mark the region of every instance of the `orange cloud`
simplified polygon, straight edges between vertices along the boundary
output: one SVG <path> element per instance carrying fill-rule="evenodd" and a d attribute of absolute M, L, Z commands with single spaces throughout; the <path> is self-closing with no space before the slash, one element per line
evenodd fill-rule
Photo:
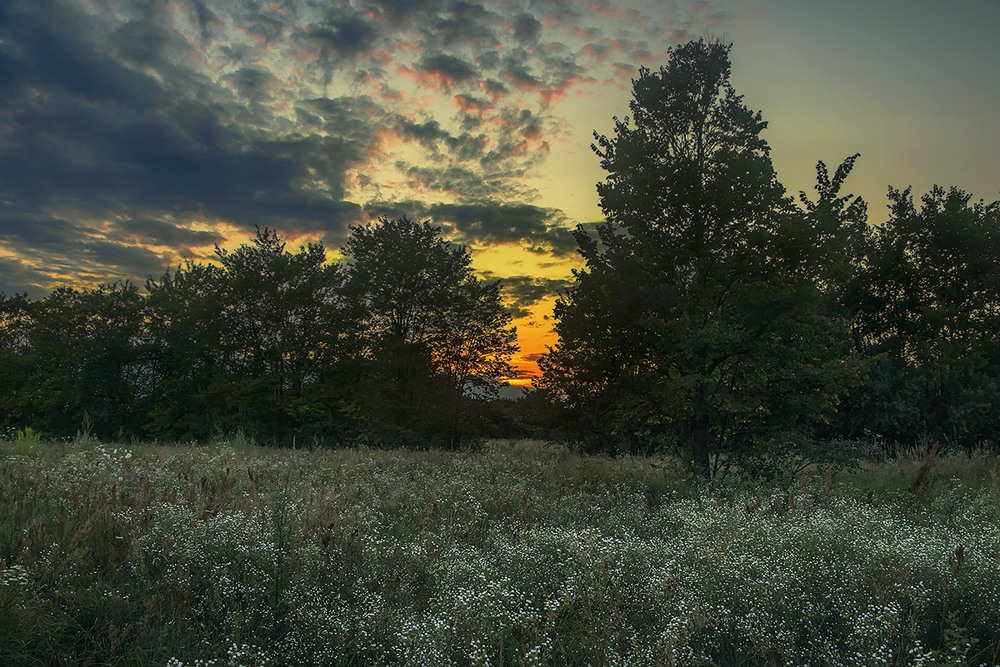
<path fill-rule="evenodd" d="M 393 59 L 392 55 L 388 52 L 383 50 L 375 50 L 371 52 L 370 56 L 374 61 L 383 66 L 389 64 Z"/>
<path fill-rule="evenodd" d="M 427 71 L 418 67 L 412 67 L 400 64 L 396 68 L 398 74 L 403 77 L 412 81 L 423 87 L 435 89 L 445 93 L 450 92 L 455 85 L 457 80 L 443 72 L 431 71 Z"/>
<path fill-rule="evenodd" d="M 619 63 L 613 63 L 612 68 L 616 77 L 623 77 L 630 78 L 636 74 L 636 68 L 630 65 Z"/>
<path fill-rule="evenodd" d="M 460 112 L 464 114 L 482 117 L 483 113 L 492 107 L 492 104 L 486 101 L 477 99 L 466 95 L 457 95 L 452 98 L 453 103 Z"/>

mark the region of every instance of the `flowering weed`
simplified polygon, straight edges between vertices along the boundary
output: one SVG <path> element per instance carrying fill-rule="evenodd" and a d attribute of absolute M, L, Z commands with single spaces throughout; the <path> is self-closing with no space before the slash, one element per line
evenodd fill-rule
<path fill-rule="evenodd" d="M 539 443 L 493 443 L 474 453 L 267 450 L 240 442 L 240 447 L 70 446 L 32 457 L 6 457 L 0 467 L 0 662 L 203 665 L 338 664 L 424 665 L 996 664 L 1000 653 L 1000 464 L 994 456 L 940 458 L 916 491 L 908 491 L 921 460 L 871 465 L 852 475 L 805 474 L 794 488 L 691 488 L 667 463 L 637 458 L 582 457 Z"/>

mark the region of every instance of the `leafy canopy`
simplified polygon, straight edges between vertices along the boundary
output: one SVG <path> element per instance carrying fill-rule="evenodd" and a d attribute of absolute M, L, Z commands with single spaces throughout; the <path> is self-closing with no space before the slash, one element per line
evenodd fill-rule
<path fill-rule="evenodd" d="M 592 237 L 582 227 L 575 233 L 586 268 L 576 272 L 576 284 L 555 306 L 557 345 L 542 361 L 543 385 L 563 397 L 593 439 L 650 449 L 672 442 L 691 443 L 690 455 L 701 474 L 709 474 L 709 452 L 748 453 L 800 438 L 832 411 L 857 370 L 845 361 L 851 346 L 848 325 L 815 272 L 801 270 L 804 259 L 793 241 L 819 238 L 812 214 L 795 207 L 776 177 L 762 132 L 766 126 L 759 113 L 748 109 L 730 83 L 729 45 L 699 39 L 672 50 L 669 63 L 656 73 L 644 68 L 633 82 L 632 118 L 616 119 L 614 137 L 596 136 L 595 149 L 608 176 L 597 186 L 606 220 Z M 843 178 L 839 178 L 820 201 L 830 201 Z M 843 252 L 828 242 L 827 252 Z M 846 216 L 833 214 L 834 226 Z"/>

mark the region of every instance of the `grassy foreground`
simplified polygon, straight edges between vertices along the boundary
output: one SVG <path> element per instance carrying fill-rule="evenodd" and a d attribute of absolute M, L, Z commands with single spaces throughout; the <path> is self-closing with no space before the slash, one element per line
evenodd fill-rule
<path fill-rule="evenodd" d="M 787 490 L 734 488 L 697 491 L 672 466 L 648 459 L 580 457 L 542 443 L 494 443 L 471 453 L 266 450 L 245 445 L 181 446 L 46 445 L 17 452 L 8 442 L 0 468 L 0 664 L 321 665 L 354 664 L 460 665 L 905 664 L 997 664 L 1000 660 L 1000 459 L 993 455 L 938 458 L 916 485 L 921 460 L 898 460 L 835 475 L 813 470 Z"/>

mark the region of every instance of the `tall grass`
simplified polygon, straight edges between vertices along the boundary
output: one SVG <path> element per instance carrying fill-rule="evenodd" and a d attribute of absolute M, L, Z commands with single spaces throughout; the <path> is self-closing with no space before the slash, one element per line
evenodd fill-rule
<path fill-rule="evenodd" d="M 793 488 L 703 488 L 687 483 L 683 469 L 669 461 L 579 456 L 543 443 L 494 443 L 468 453 L 265 450 L 243 440 L 238 445 L 109 447 L 91 443 L 42 448 L 32 456 L 5 456 L 0 472 L 0 664 L 428 665 L 935 664 L 996 664 L 1000 659 L 1000 461 L 992 455 L 935 458 L 914 489 L 921 458 L 863 466 L 854 474 L 808 470 Z"/>

